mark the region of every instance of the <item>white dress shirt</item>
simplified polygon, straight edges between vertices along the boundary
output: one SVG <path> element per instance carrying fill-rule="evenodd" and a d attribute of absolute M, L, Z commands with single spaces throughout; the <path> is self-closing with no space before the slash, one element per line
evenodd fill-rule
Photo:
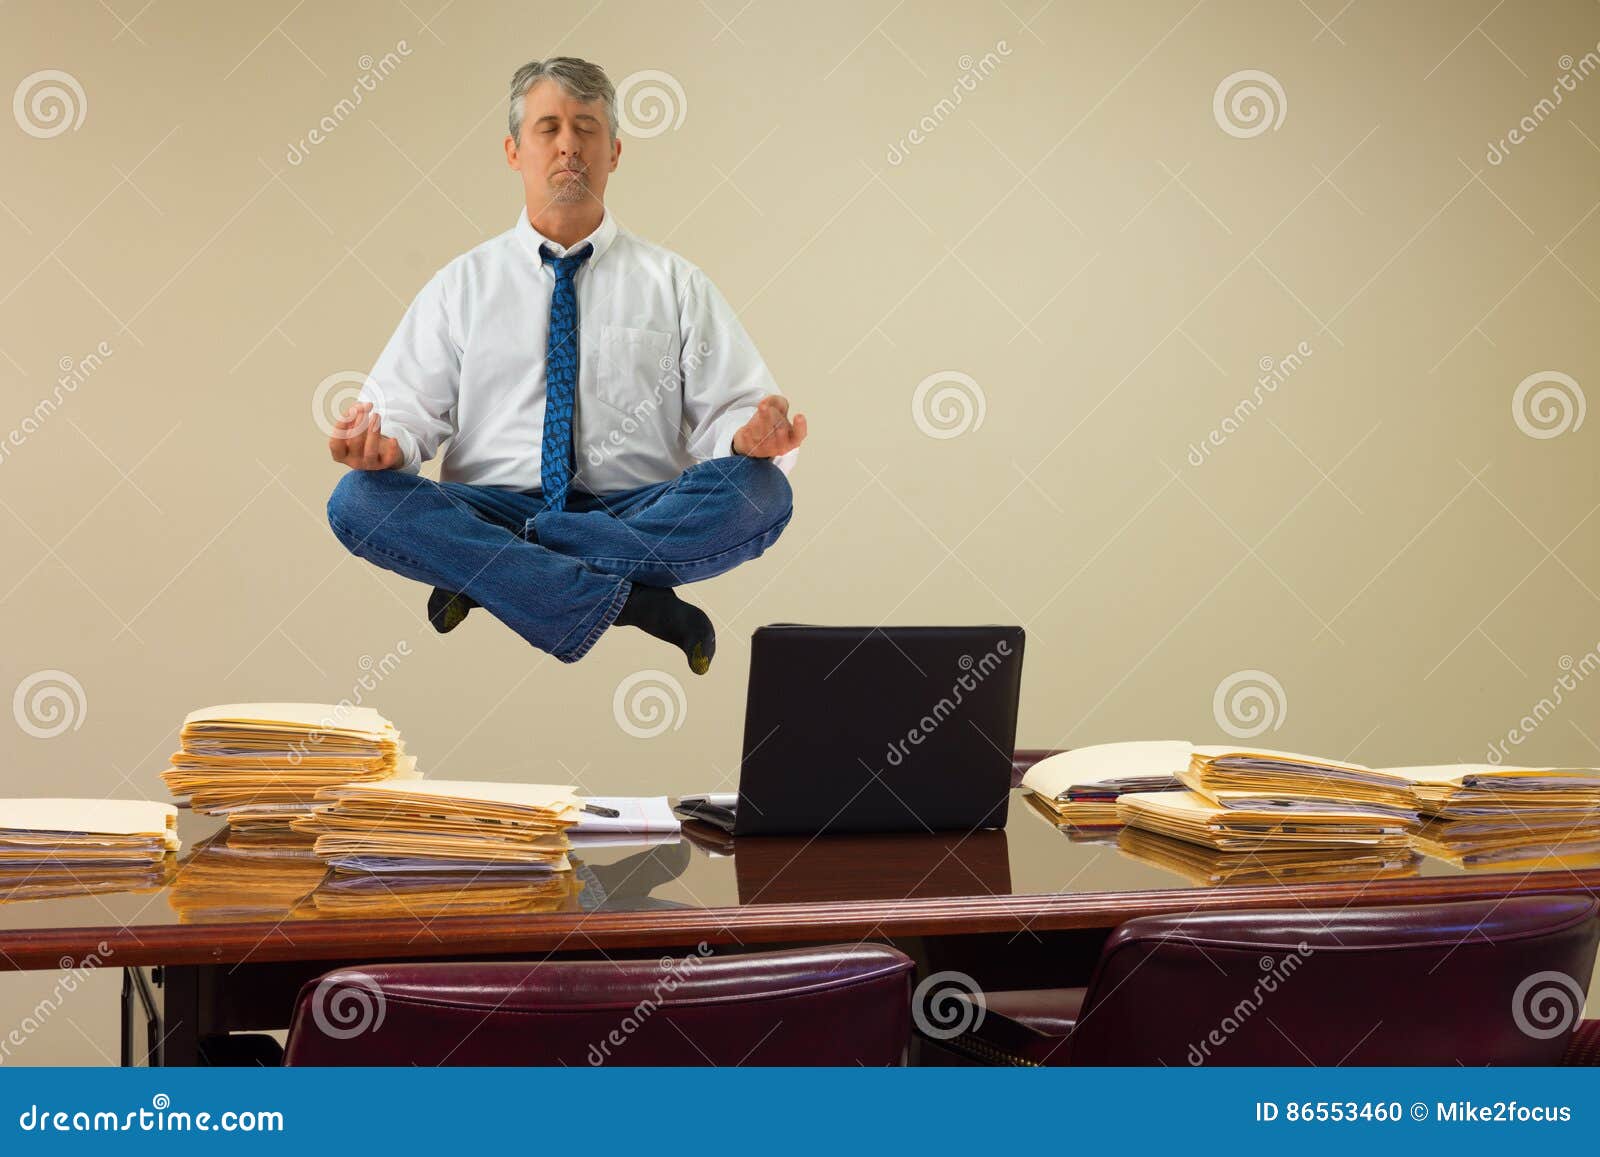
<path fill-rule="evenodd" d="M 675 253 L 621 230 L 608 210 L 598 228 L 572 250 L 591 243 L 594 251 L 574 275 L 579 319 L 579 366 L 573 436 L 574 488 L 599 495 L 669 480 L 700 460 L 729 455 L 734 433 L 751 418 L 761 397 L 780 391 L 730 305 L 700 269 Z M 541 487 L 541 446 L 546 396 L 545 364 L 554 268 L 541 262 L 541 244 L 560 256 L 570 252 L 533 229 L 524 209 L 513 228 L 456 258 L 434 275 L 415 298 L 373 368 L 359 396 L 375 403 L 384 434 L 394 437 L 405 455 L 401 469 L 414 473 L 444 445 L 440 480 L 527 490 Z M 776 461 L 787 472 L 797 450 Z"/>

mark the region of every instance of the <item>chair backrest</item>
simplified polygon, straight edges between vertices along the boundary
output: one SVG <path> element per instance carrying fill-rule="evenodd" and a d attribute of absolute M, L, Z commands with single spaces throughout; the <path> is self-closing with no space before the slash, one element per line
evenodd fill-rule
<path fill-rule="evenodd" d="M 1407 1065 L 1558 1064 L 1581 1014 L 1600 933 L 1596 900 L 1586 896 L 1511 896 L 1492 900 L 1334 910 L 1270 910 L 1137 918 L 1122 925 L 1106 942 L 1061 1061 L 1077 1065 Z"/>
<path fill-rule="evenodd" d="M 910 1034 L 910 958 L 886 945 L 860 944 L 717 956 L 695 952 L 646 960 L 453 963 L 391 963 L 331 972 L 301 988 L 289 1033 L 284 1063 L 294 1065 L 872 1065 L 903 1064 Z"/>

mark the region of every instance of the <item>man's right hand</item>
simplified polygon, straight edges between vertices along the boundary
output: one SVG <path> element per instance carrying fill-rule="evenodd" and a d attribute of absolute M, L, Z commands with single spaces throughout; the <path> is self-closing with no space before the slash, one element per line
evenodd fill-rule
<path fill-rule="evenodd" d="M 373 408 L 373 403 L 354 402 L 336 423 L 329 441 L 329 448 L 333 460 L 356 470 L 385 470 L 400 466 L 405 458 L 395 438 L 382 435 L 380 418 Z"/>

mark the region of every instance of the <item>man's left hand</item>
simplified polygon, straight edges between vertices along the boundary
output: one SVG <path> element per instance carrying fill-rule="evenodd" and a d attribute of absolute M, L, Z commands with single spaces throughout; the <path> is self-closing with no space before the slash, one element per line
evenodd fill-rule
<path fill-rule="evenodd" d="M 732 448 L 735 454 L 758 458 L 772 458 L 798 448 L 806 437 L 807 425 L 805 415 L 797 413 L 790 419 L 788 400 L 780 395 L 769 395 L 762 399 L 754 416 L 734 434 Z"/>

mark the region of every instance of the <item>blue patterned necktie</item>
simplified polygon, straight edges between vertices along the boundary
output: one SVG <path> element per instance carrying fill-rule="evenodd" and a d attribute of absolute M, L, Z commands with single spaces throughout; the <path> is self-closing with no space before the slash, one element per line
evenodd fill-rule
<path fill-rule="evenodd" d="M 541 487 L 547 510 L 562 511 L 574 472 L 573 425 L 579 362 L 578 313 L 574 279 L 578 268 L 593 252 L 592 245 L 587 244 L 566 256 L 557 257 L 547 245 L 541 245 L 540 253 L 544 263 L 554 267 L 555 282 L 550 311 L 546 366 L 547 391 L 541 450 Z"/>

